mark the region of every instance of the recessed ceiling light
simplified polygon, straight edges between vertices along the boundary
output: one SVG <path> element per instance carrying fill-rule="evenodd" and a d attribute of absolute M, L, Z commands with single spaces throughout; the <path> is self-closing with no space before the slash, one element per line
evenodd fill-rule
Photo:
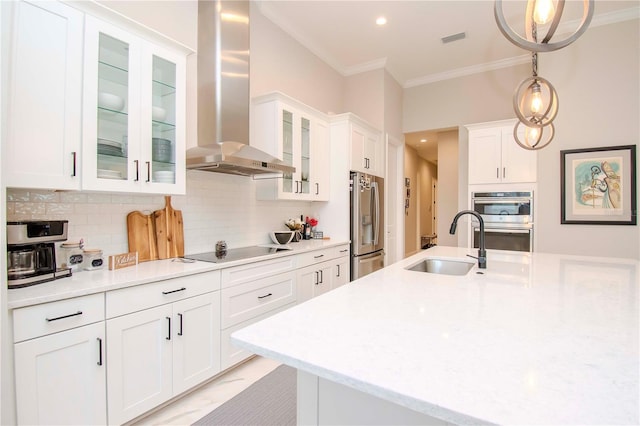
<path fill-rule="evenodd" d="M 376 23 L 378 26 L 382 26 L 386 24 L 387 22 L 387 21 L 386 17 L 382 16 L 381 16 L 376 19 Z"/>
<path fill-rule="evenodd" d="M 426 143 L 427 141 L 427 139 L 420 139 L 421 144 L 422 143 Z"/>

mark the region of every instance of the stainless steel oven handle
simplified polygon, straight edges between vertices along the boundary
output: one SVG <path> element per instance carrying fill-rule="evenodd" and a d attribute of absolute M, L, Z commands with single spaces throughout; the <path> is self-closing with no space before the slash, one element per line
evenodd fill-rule
<path fill-rule="evenodd" d="M 485 198 L 481 199 L 473 199 L 474 204 L 512 204 L 515 202 L 523 202 L 528 203 L 532 202 L 532 198 L 513 198 L 505 199 L 507 198 L 493 199 L 488 199 Z"/>
<path fill-rule="evenodd" d="M 490 233 L 514 233 L 527 234 L 531 232 L 533 228 L 485 228 L 485 234 Z M 479 228 L 474 228 L 474 231 L 479 231 Z"/>

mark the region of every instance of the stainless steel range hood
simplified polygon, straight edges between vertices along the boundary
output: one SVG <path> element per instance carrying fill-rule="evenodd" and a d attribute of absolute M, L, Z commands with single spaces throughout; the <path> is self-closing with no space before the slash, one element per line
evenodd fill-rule
<path fill-rule="evenodd" d="M 198 147 L 187 150 L 186 168 L 191 169 L 248 176 L 263 174 L 286 173 L 293 173 L 296 169 L 285 164 L 276 158 L 249 145 L 249 105 L 250 101 L 249 82 L 249 1 L 226 0 L 220 1 L 199 0 L 198 5 Z"/>

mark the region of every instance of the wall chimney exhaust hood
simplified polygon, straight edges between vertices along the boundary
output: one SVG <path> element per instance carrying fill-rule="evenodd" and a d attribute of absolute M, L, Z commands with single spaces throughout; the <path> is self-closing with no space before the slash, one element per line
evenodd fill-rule
<path fill-rule="evenodd" d="M 249 79 L 249 1 L 225 0 L 208 1 L 199 0 L 198 8 L 198 147 L 187 150 L 186 168 L 190 169 L 248 176 L 266 174 L 270 175 L 295 172 L 295 168 L 283 163 L 278 159 L 249 145 L 249 106 L 250 102 Z"/>

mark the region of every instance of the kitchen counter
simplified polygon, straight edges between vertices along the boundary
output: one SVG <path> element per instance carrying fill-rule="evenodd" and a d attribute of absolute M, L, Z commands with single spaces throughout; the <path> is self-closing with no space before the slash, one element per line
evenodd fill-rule
<path fill-rule="evenodd" d="M 349 243 L 342 240 L 308 240 L 289 244 L 290 250 L 247 259 L 222 263 L 212 263 L 196 261 L 190 263 L 182 262 L 178 259 L 168 259 L 144 262 L 137 265 L 112 271 L 105 269 L 76 272 L 70 277 L 18 289 L 9 289 L 7 293 L 7 303 L 9 310 L 27 306 L 129 287 L 142 284 L 227 268 L 244 264 L 294 255 Z"/>
<path fill-rule="evenodd" d="M 488 251 L 488 269 L 481 271 L 475 266 L 466 276 L 451 276 L 409 271 L 404 268 L 426 257 L 471 259 L 466 254 L 476 255 L 476 250 L 436 246 L 323 295 L 238 331 L 231 335 L 234 343 L 257 354 L 277 360 L 310 374 L 443 421 L 454 423 L 545 424 L 640 424 L 639 403 L 639 286 L 640 262 L 634 260 L 535 253 Z"/>

